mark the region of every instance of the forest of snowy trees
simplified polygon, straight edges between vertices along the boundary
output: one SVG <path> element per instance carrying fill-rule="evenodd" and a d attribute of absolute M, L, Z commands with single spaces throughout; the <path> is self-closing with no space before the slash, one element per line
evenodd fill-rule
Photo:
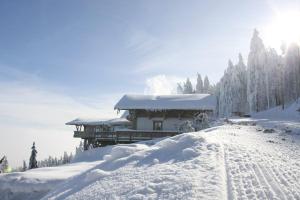
<path fill-rule="evenodd" d="M 201 75 L 201 74 L 198 73 L 197 76 L 196 85 L 194 89 L 193 86 L 189 78 L 187 78 L 186 82 L 182 83 L 177 83 L 177 93 L 180 94 L 191 94 L 196 93 L 209 94 L 213 94 L 215 90 L 215 86 L 210 84 L 210 82 L 207 76 L 206 75 L 203 82 Z"/>
<path fill-rule="evenodd" d="M 233 114 L 242 114 L 262 111 L 277 106 L 282 106 L 283 110 L 286 105 L 299 99 L 300 93 L 300 47 L 296 44 L 283 44 L 279 54 L 274 48 L 266 48 L 257 30 L 254 30 L 250 45 L 250 51 L 248 57 L 247 64 L 245 63 L 241 54 L 239 54 L 237 63 L 235 64 L 229 59 L 228 66 L 219 82 L 215 85 L 211 85 L 206 75 L 203 82 L 200 74 L 197 75 L 197 81 L 194 89 L 189 77 L 183 84 L 178 83 L 177 88 L 177 94 L 205 93 L 215 94 L 217 98 L 217 114 L 220 116 L 229 116 Z"/>
<path fill-rule="evenodd" d="M 228 67 L 225 71 L 223 76 L 218 84 L 217 84 L 215 92 L 218 104 L 217 109 L 219 116 L 228 116 L 234 113 L 246 113 L 257 112 L 281 105 L 283 109 L 285 105 L 298 100 L 300 92 L 300 59 L 299 46 L 295 44 L 282 45 L 281 54 L 278 54 L 275 49 L 265 47 L 262 40 L 259 36 L 258 30 L 254 30 L 253 36 L 251 40 L 249 57 L 246 66 L 241 55 L 239 55 L 239 60 L 237 64 L 233 64 L 230 60 L 228 63 Z"/>

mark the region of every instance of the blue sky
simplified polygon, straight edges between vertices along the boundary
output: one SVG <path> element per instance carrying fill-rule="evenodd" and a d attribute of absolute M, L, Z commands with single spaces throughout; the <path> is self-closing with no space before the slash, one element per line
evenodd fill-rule
<path fill-rule="evenodd" d="M 210 76 L 213 81 L 217 81 L 221 75 L 229 58 L 235 58 L 238 52 L 247 52 L 249 43 L 253 28 L 261 23 L 270 10 L 265 9 L 269 3 L 262 1 L 243 1 L 222 2 L 216 1 L 93 1 L 46 1 L 2 1 L 0 9 L 0 24 L 1 28 L 0 49 L 0 64 L 33 74 L 48 82 L 67 87 L 71 95 L 76 90 L 87 93 L 94 92 L 101 93 L 113 91 L 125 92 L 129 90 L 133 92 L 143 92 L 145 78 L 160 74 L 165 74 L 179 76 L 194 76 L 197 71 Z M 262 16 L 261 21 L 256 16 Z M 213 72 L 207 68 L 214 68 Z"/>
<path fill-rule="evenodd" d="M 298 2 L 252 0 L 238 1 L 208 1 L 193 0 L 185 1 L 173 0 L 159 1 L 155 0 L 149 1 L 96 1 L 62 0 L 18 1 L 2 0 L 0 4 L 0 122 L 1 133 L 0 150 L 0 156 L 5 153 L 13 166 L 20 165 L 23 159 L 28 160 L 31 142 L 36 141 L 41 159 L 49 155 L 61 155 L 63 150 L 71 151 L 78 142 L 72 138 L 72 128 L 64 126 L 65 122 L 79 116 L 95 117 L 105 117 L 116 116 L 112 106 L 125 93 L 166 93 L 172 89 L 177 81 L 181 81 L 187 77 L 195 78 L 197 72 L 209 76 L 211 81 L 216 83 L 222 75 L 229 59 L 236 61 L 240 51 L 246 59 L 253 28 L 262 28 L 269 23 L 274 14 L 274 9 L 296 5 Z"/>

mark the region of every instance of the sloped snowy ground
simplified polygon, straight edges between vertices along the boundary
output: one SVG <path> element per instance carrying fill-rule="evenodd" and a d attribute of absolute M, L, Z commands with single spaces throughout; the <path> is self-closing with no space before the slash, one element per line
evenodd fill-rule
<path fill-rule="evenodd" d="M 32 200 L 41 198 L 58 184 L 65 180 L 69 178 L 93 167 L 100 162 L 83 162 L 57 167 L 45 168 L 41 168 L 30 170 L 24 172 L 5 174 L 0 175 L 0 199 L 3 200 L 7 199 L 26 200 Z"/>
<path fill-rule="evenodd" d="M 252 119 L 230 119 L 231 123 L 194 133 L 188 133 L 169 138 L 137 144 L 112 146 L 85 152 L 72 164 L 54 168 L 46 168 L 33 170 L 23 173 L 0 175 L 0 199 L 40 199 L 43 195 L 45 199 L 300 199 L 300 114 L 296 111 L 300 106 L 296 104 L 284 111 L 274 109 L 254 115 Z M 263 131 L 267 129 L 273 131 Z"/>
<path fill-rule="evenodd" d="M 104 161 L 92 169 L 65 182 L 47 195 L 44 199 L 300 199 L 300 162 L 299 158 L 300 148 L 300 135 L 286 133 L 278 130 L 274 133 L 263 133 L 263 128 L 259 126 L 234 125 L 216 127 L 197 133 L 190 133 L 163 140 L 152 146 L 147 146 L 132 154 L 121 155 L 124 147 L 115 147 L 110 155 L 104 156 Z"/>
<path fill-rule="evenodd" d="M 94 168 L 76 177 L 70 179 L 59 187 L 48 194 L 44 199 L 146 199 L 219 199 L 226 196 L 226 192 L 224 164 L 224 159 L 222 150 L 220 144 L 210 141 L 197 133 L 188 133 L 163 140 L 152 146 L 146 146 L 141 150 L 129 155 L 125 153 L 127 148 L 126 146 L 116 146 L 109 155 L 104 156 L 104 162 L 98 165 Z"/>

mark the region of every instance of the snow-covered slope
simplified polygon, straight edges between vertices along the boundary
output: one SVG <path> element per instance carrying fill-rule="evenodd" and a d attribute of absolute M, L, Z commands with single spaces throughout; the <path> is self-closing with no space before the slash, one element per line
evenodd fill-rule
<path fill-rule="evenodd" d="M 2 200 L 9 199 L 32 200 L 41 198 L 48 192 L 60 183 L 67 179 L 93 167 L 100 162 L 82 162 L 56 167 L 51 167 L 41 168 L 30 170 L 24 172 L 5 174 L 0 174 L 0 199 Z"/>
<path fill-rule="evenodd" d="M 230 123 L 193 133 L 186 133 L 170 138 L 128 145 L 119 145 L 96 149 L 86 152 L 75 159 L 74 163 L 61 167 L 37 169 L 25 172 L 0 175 L 0 189 L 1 199 L 58 199 L 300 199 L 300 134 L 298 116 L 298 103 L 282 114 L 277 111 L 267 111 L 256 115 L 251 119 L 230 119 Z M 286 113 L 295 113 L 294 117 L 286 118 Z"/>
<path fill-rule="evenodd" d="M 296 102 L 290 105 L 286 105 L 285 109 L 281 109 L 283 108 L 280 106 L 264 111 L 258 113 L 254 113 L 253 116 L 254 118 L 259 119 L 265 119 L 275 121 L 273 120 L 286 121 L 293 121 L 300 122 L 300 100 L 299 98 L 298 103 Z"/>
<path fill-rule="evenodd" d="M 298 102 L 295 102 L 289 105 L 286 105 L 285 109 L 284 109 L 280 106 L 264 111 L 256 113 L 251 113 L 252 117 L 250 118 L 231 118 L 230 121 L 231 121 L 238 124 L 246 124 L 243 122 L 248 122 L 252 121 L 253 123 L 266 128 L 273 128 L 277 129 L 282 130 L 288 133 L 300 133 L 300 100 L 299 98 Z"/>
<path fill-rule="evenodd" d="M 59 187 L 48 194 L 44 199 L 146 199 L 198 199 L 202 198 L 209 199 L 219 199 L 226 196 L 225 173 L 223 166 L 224 159 L 220 144 L 202 136 L 197 133 L 188 133 L 163 140 L 151 146 L 143 145 L 137 145 L 141 149 L 128 155 L 127 150 L 128 146 L 117 146 L 112 149 L 111 153 L 103 157 L 104 161 L 92 169 L 78 176 L 68 180 Z"/>

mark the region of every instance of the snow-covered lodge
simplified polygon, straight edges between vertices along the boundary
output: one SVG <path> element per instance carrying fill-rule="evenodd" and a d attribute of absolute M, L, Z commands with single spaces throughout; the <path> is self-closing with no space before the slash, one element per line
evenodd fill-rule
<path fill-rule="evenodd" d="M 181 133 L 184 131 L 181 127 L 184 122 L 191 121 L 197 124 L 197 120 L 200 120 L 204 113 L 208 118 L 213 116 L 215 111 L 216 101 L 215 96 L 207 94 L 185 94 L 183 95 L 161 95 L 157 96 L 153 95 L 124 95 L 115 106 L 114 109 L 119 111 L 124 110 L 126 115 L 122 118 L 106 120 L 93 120 L 77 119 L 67 123 L 67 125 L 75 125 L 74 137 L 80 138 L 84 139 L 85 149 L 90 145 L 99 146 L 120 143 L 129 143 L 162 137 L 171 136 Z"/>

